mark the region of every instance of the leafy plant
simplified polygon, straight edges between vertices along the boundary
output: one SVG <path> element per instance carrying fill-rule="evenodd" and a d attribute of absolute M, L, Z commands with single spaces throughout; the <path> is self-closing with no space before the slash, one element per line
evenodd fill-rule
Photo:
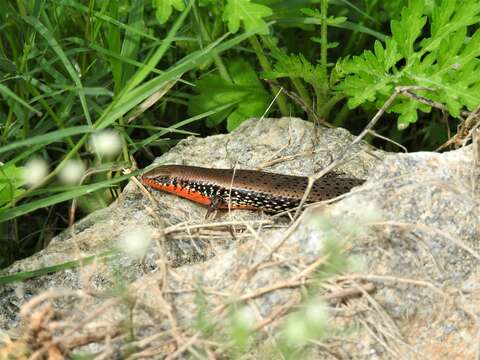
<path fill-rule="evenodd" d="M 249 63 L 240 59 L 231 62 L 228 68 L 232 81 L 225 80 L 219 75 L 211 74 L 198 81 L 195 89 L 200 93 L 192 98 L 189 103 L 189 110 L 192 115 L 196 115 L 202 113 L 218 109 L 223 106 L 225 109 L 212 115 L 207 118 L 207 126 L 214 127 L 227 118 L 227 130 L 231 131 L 244 121 L 252 117 L 260 117 L 267 109 L 270 101 L 270 97 L 263 87 L 257 76 L 255 71 Z"/>
<path fill-rule="evenodd" d="M 174 8 L 179 11 L 183 11 L 185 9 L 185 5 L 183 0 L 152 0 L 152 4 L 156 9 L 156 17 L 160 24 L 164 24 L 170 17 L 172 13 Z"/>
<path fill-rule="evenodd" d="M 122 177 L 121 168 L 132 168 L 131 158 L 135 157 L 139 167 L 144 167 L 184 136 L 231 131 L 247 118 L 263 116 L 307 116 L 312 120 L 319 116 L 336 125 L 359 127 L 368 119 L 364 112 L 351 111 L 341 100 L 349 98 L 348 106 L 370 108 L 381 105 L 396 85 L 421 85 L 430 89 L 421 95 L 446 106 L 455 117 L 463 109 L 472 109 L 478 102 L 478 34 L 472 29 L 478 22 L 478 5 L 472 0 L 435 5 L 435 1 L 413 2 L 392 25 L 392 37 L 385 37 L 386 19 L 399 17 L 399 9 L 406 1 L 393 2 L 365 1 L 360 5 L 347 1 L 307 0 L 114 0 L 82 2 L 78 0 L 6 1 L 0 14 L 0 161 L 6 170 L 0 184 L 0 242 L 16 253 L 8 259 L 29 255 L 67 225 L 66 202 L 76 199 L 80 216 L 91 211 L 89 204 L 108 205 L 120 191 L 128 176 Z M 394 133 L 395 141 L 414 144 L 413 148 L 430 148 L 449 133 L 442 123 L 421 122 L 419 128 Z M 14 172 L 33 158 L 44 159 L 48 173 L 32 187 L 23 189 Z M 104 129 L 114 131 L 120 138 L 119 153 L 108 158 L 92 151 L 90 138 Z M 400 98 L 391 110 L 400 114 L 401 125 L 415 120 L 419 109 L 428 111 L 429 106 Z M 86 171 L 80 182 L 67 186 L 60 182 L 60 176 L 73 161 Z M 375 50 L 356 58 L 349 57 L 371 46 L 376 38 Z M 379 132 L 392 136 L 392 127 L 387 125 Z M 428 26 L 431 36 L 424 38 Z"/>
<path fill-rule="evenodd" d="M 263 18 L 272 15 L 272 11 L 269 7 L 251 2 L 251 0 L 228 0 L 223 13 L 223 19 L 228 22 L 228 28 L 230 32 L 234 33 L 238 31 L 240 26 L 240 22 L 243 22 L 245 29 L 248 30 L 259 28 L 258 33 L 263 34 L 268 33 L 268 27 Z"/>
<path fill-rule="evenodd" d="M 131 167 L 130 160 L 137 150 L 160 145 L 168 149 L 168 144 L 164 137 L 168 134 L 192 134 L 180 127 L 197 122 L 214 113 L 202 114 L 163 126 L 158 123 L 159 114 L 168 117 L 163 96 L 179 82 L 193 84 L 180 78 L 215 60 L 221 60 L 219 54 L 233 48 L 256 33 L 257 29 L 232 35 L 224 34 L 201 40 L 189 36 L 187 23 L 191 14 L 194 2 L 156 2 L 157 8 L 147 7 L 144 0 L 92 2 L 87 7 L 77 0 L 55 1 L 47 2 L 29 1 L 7 2 L 0 16 L 0 129 L 0 161 L 6 164 L 1 175 L 0 204 L 1 241 L 11 243 L 17 257 L 28 255 L 30 251 L 24 252 L 26 239 L 35 240 L 35 233 L 45 234 L 44 228 L 58 228 L 66 217 L 46 216 L 43 212 L 69 200 L 90 197 L 103 206 L 112 201 L 129 176 L 123 176 L 118 169 Z M 120 152 L 109 158 L 111 166 L 104 166 L 102 158 L 89 146 L 92 134 L 108 128 L 120 135 Z M 44 159 L 50 171 L 28 189 L 21 189 L 15 171 L 30 159 L 36 157 Z M 58 177 L 73 158 L 93 175 L 84 177 L 81 186 L 64 186 Z M 162 105 L 157 114 L 147 112 L 146 103 Z M 174 19 L 165 12 L 173 13 L 173 8 L 181 11 Z M 182 95 L 172 91 L 173 103 Z M 4 257 L 10 261 L 11 256 L 0 253 L 0 265 Z M 177 52 L 173 48 L 184 49 L 188 45 L 190 50 Z M 157 17 L 165 25 L 160 26 Z M 22 226 L 23 220 L 30 226 Z"/>
<path fill-rule="evenodd" d="M 255 30 L 259 33 L 264 34 L 268 33 L 268 26 L 264 19 L 272 14 L 272 10 L 267 6 L 252 2 L 251 0 L 227 0 L 224 6 L 223 1 L 213 0 L 200 0 L 199 5 L 204 6 L 213 7 L 215 12 L 223 13 L 222 20 L 228 24 L 228 30 L 235 34 L 240 28 L 240 24 L 243 23 L 244 27 L 247 31 Z M 185 8 L 183 0 L 152 0 L 156 11 L 157 18 L 161 24 L 165 23 L 172 14 L 172 7 L 181 12 Z"/>
<path fill-rule="evenodd" d="M 273 70 L 264 72 L 264 77 L 272 79 L 289 78 L 305 105 L 311 109 L 315 103 L 315 111 L 317 115 L 324 118 L 328 118 L 330 112 L 333 107 L 342 97 L 332 91 L 331 85 L 332 81 L 330 77 L 330 65 L 327 58 L 328 50 L 338 46 L 337 42 L 329 42 L 327 36 L 327 30 L 328 26 L 339 25 L 346 21 L 346 17 L 341 17 L 327 16 L 328 1 L 321 0 L 321 10 L 306 8 L 302 9 L 302 13 L 306 15 L 311 22 L 317 24 L 321 25 L 320 37 L 316 36 L 310 37 L 313 42 L 320 44 L 320 59 L 317 64 L 313 64 L 302 54 L 295 54 L 287 55 L 277 47 L 270 43 L 273 52 L 272 54 L 276 61 Z M 313 99 L 304 83 L 306 83 L 312 88 L 315 95 Z"/>
<path fill-rule="evenodd" d="M 0 165 L 0 208 L 6 204 L 13 201 L 17 197 L 23 192 L 22 186 L 24 183 L 22 168 L 18 168 L 13 163 L 8 165 Z"/>
<path fill-rule="evenodd" d="M 427 8 L 423 0 L 413 0 L 402 10 L 400 20 L 392 20 L 391 25 L 392 36 L 387 38 L 384 46 L 376 40 L 373 51 L 367 50 L 362 55 L 343 59 L 337 62 L 335 70 L 342 79 L 336 89 L 349 97 L 348 105 L 353 108 L 373 102 L 378 109 L 393 92 L 396 86 L 418 86 L 426 89 L 420 94 L 429 100 L 442 104 L 453 117 L 459 118 L 463 109 L 474 110 L 480 103 L 480 30 L 473 31 L 471 26 L 480 23 L 480 3 L 475 0 L 441 2 L 433 8 L 428 26 Z M 400 98 L 389 110 L 399 115 L 398 120 L 398 127 L 402 129 L 418 120 L 418 110 L 430 112 L 431 106 L 406 98 Z M 429 36 L 421 36 L 428 30 Z"/>

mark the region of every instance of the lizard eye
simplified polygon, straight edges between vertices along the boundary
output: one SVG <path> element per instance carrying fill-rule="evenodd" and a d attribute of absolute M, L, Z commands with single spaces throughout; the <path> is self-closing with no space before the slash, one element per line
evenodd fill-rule
<path fill-rule="evenodd" d="M 172 183 L 172 179 L 165 176 L 161 176 L 163 177 L 160 177 L 153 179 L 157 184 L 164 185 L 171 183 Z"/>

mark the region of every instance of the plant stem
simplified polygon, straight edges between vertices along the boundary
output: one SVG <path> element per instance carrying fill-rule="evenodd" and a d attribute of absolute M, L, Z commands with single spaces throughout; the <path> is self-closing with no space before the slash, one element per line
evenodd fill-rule
<path fill-rule="evenodd" d="M 327 79 L 327 75 L 328 73 L 327 69 L 328 65 L 327 52 L 328 48 L 327 17 L 328 4 L 328 0 L 321 0 L 321 17 L 322 15 L 321 22 L 321 57 L 320 61 L 323 74 L 324 78 Z"/>
<path fill-rule="evenodd" d="M 320 65 L 322 73 L 322 78 L 326 80 L 328 79 L 328 60 L 327 56 L 328 44 L 328 29 L 327 20 L 328 0 L 321 0 L 321 42 Z M 325 85 L 318 86 L 314 86 L 317 98 L 316 107 L 316 113 L 321 117 L 323 117 L 323 106 L 327 96 L 329 90 L 327 82 Z"/>
<path fill-rule="evenodd" d="M 346 102 L 338 112 L 337 111 L 335 118 L 332 123 L 334 125 L 338 127 L 344 126 L 347 116 L 349 116 L 350 112 L 350 110 L 347 105 Z"/>
<path fill-rule="evenodd" d="M 211 43 L 212 41 L 211 37 L 206 28 L 204 22 L 203 24 L 202 17 L 198 12 L 197 6 L 194 3 L 193 10 L 194 16 L 199 28 L 202 39 L 208 43 Z M 232 82 L 232 80 L 224 63 L 221 57 L 217 54 L 218 55 L 214 55 L 213 60 L 218 70 L 221 77 L 225 80 Z"/>
<path fill-rule="evenodd" d="M 346 96 L 342 94 L 334 94 L 329 97 L 323 105 L 319 114 L 318 112 L 318 116 L 325 119 L 329 118 L 330 112 L 333 107 Z"/>
<path fill-rule="evenodd" d="M 2 142 L 5 143 L 7 142 L 8 133 L 11 125 L 13 121 L 13 106 L 9 106 L 8 114 L 4 125 L 2 138 Z"/>
<path fill-rule="evenodd" d="M 264 53 L 262 48 L 255 34 L 247 39 L 250 43 L 256 54 L 263 71 L 271 71 L 272 68 L 267 58 Z M 286 97 L 284 93 L 280 93 L 276 99 L 278 105 L 282 116 L 288 116 L 289 114 Z M 275 96 L 281 89 L 278 85 L 271 85 L 272 90 Z"/>
<path fill-rule="evenodd" d="M 299 78 L 291 77 L 292 84 L 293 84 L 299 95 L 308 107 L 311 108 L 312 106 L 312 102 L 311 98 L 308 93 L 308 91 L 301 80 Z"/>
<path fill-rule="evenodd" d="M 290 77 L 290 79 L 298 94 L 302 99 L 306 105 L 310 108 L 312 107 L 312 100 L 309 94 L 307 89 L 302 81 L 298 78 Z M 272 40 L 270 36 L 263 36 L 262 39 L 263 43 L 267 46 L 272 53 L 278 52 L 282 52 L 278 47 Z M 308 116 L 310 120 L 310 115 L 308 115 Z"/>

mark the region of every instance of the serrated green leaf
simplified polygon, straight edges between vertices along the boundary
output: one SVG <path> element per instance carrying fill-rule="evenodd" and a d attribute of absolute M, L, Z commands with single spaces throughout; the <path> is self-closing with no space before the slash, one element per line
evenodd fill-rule
<path fill-rule="evenodd" d="M 383 58 L 381 62 L 383 62 L 385 71 L 389 71 L 394 67 L 397 62 L 401 60 L 402 56 L 398 51 L 398 46 L 395 40 L 391 38 L 387 38 L 386 41 L 385 50 Z"/>
<path fill-rule="evenodd" d="M 446 96 L 444 102 L 447 109 L 450 114 L 455 117 L 459 117 L 461 111 L 462 105 L 460 101 L 460 98 L 456 96 L 448 96 L 447 98 Z"/>
<path fill-rule="evenodd" d="M 174 8 L 179 11 L 183 11 L 185 9 L 185 5 L 183 0 L 152 0 L 152 4 L 155 9 L 156 7 L 156 17 L 160 24 L 164 24 L 170 17 L 172 13 Z"/>
<path fill-rule="evenodd" d="M 431 34 L 435 38 L 444 27 L 447 26 L 450 21 L 450 18 L 455 10 L 456 4 L 456 0 L 451 0 L 446 2 L 441 6 L 437 6 L 433 7 L 432 15 Z"/>
<path fill-rule="evenodd" d="M 233 33 L 237 32 L 240 27 L 240 23 L 243 22 L 244 26 L 247 31 L 259 28 L 258 32 L 261 34 L 268 34 L 268 24 L 262 19 L 271 15 L 272 15 L 272 11 L 269 7 L 262 5 L 253 3 L 249 0 L 228 0 L 228 2 L 224 9 L 223 20 L 227 22 L 229 31 Z"/>
<path fill-rule="evenodd" d="M 249 118 L 261 116 L 268 107 L 270 100 L 269 94 L 265 90 L 260 82 L 254 69 L 244 60 L 237 60 L 230 63 L 228 67 L 233 82 L 230 82 L 217 75 L 209 75 L 200 80 L 196 84 L 196 89 L 199 94 L 193 97 L 189 103 L 189 113 L 195 115 L 223 107 L 228 107 L 208 117 L 207 125 L 212 126 L 217 125 L 227 119 L 227 128 L 230 132 L 242 122 Z"/>
<path fill-rule="evenodd" d="M 410 123 L 414 123 L 417 121 L 418 117 L 417 111 L 418 107 L 418 103 L 413 101 L 402 101 L 391 107 L 391 110 L 400 114 L 398 121 L 398 125 L 399 129 L 403 129 L 407 127 Z"/>
<path fill-rule="evenodd" d="M 459 57 L 455 60 L 460 61 L 463 65 L 469 62 L 469 61 L 479 57 L 480 55 L 480 29 L 478 29 L 468 41 L 463 50 L 459 51 Z M 466 32 L 462 32 L 462 34 L 466 34 Z M 461 43 L 463 44 L 464 37 Z M 460 39 L 457 40 L 460 41 Z M 460 47 L 457 48 L 460 49 Z"/>
<path fill-rule="evenodd" d="M 272 71 L 264 72 L 263 75 L 265 78 L 274 79 L 286 77 L 301 78 L 308 83 L 315 85 L 326 81 L 324 74 L 320 66 L 311 64 L 304 56 L 303 54 L 293 54 L 289 55 L 279 52 L 273 55 L 277 61 Z"/>
<path fill-rule="evenodd" d="M 400 20 L 393 20 L 391 23 L 392 36 L 399 48 L 400 53 L 406 58 L 409 58 L 412 54 L 414 50 L 413 46 L 416 40 L 420 35 L 424 26 L 425 26 L 427 20 L 427 16 L 422 16 L 424 11 L 424 0 L 412 0 L 409 4 L 409 6 L 402 9 Z"/>
<path fill-rule="evenodd" d="M 429 37 L 420 38 L 427 19 L 424 13 L 424 2 L 420 0 L 409 1 L 409 6 L 402 10 L 400 20 L 391 21 L 392 37 L 388 37 L 383 46 L 378 40 L 374 45 L 374 51 L 366 50 L 362 55 L 340 61 L 336 65 L 334 74 L 341 80 L 336 89 L 349 96 L 348 105 L 352 107 L 359 106 L 371 101 L 381 107 L 398 85 L 414 85 L 430 89 L 421 93 L 423 96 L 435 102 L 443 104 L 452 116 L 459 117 L 463 109 L 473 110 L 480 105 L 480 58 L 480 30 L 476 30 L 470 38 L 466 35 L 471 33 L 469 26 L 480 22 L 480 2 L 473 0 L 442 2 L 433 10 Z M 411 99 L 405 99 L 395 104 L 389 111 L 399 114 L 398 122 L 399 128 L 404 128 L 418 119 L 417 110 L 430 111 L 430 106 Z"/>

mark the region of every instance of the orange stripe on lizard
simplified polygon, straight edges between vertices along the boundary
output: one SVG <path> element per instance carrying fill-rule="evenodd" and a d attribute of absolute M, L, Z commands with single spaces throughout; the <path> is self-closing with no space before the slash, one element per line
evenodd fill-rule
<path fill-rule="evenodd" d="M 178 165 L 164 165 L 143 174 L 140 178 L 143 183 L 153 189 L 169 192 L 201 204 L 209 206 L 209 212 L 221 208 L 237 208 L 259 210 L 274 213 L 291 209 L 298 206 L 303 196 L 308 183 L 308 177 L 288 175 L 252 170 L 217 169 Z M 354 187 L 362 184 L 366 180 L 328 175 L 315 182 L 307 199 L 309 203 L 331 199 L 349 191 Z"/>

